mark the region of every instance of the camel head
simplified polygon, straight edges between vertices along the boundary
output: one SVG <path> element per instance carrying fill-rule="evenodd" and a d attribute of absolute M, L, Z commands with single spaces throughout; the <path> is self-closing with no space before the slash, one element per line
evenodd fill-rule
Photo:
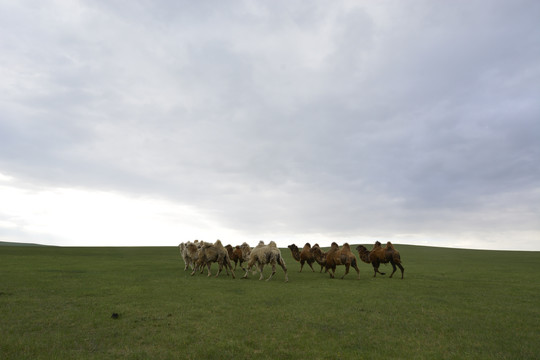
<path fill-rule="evenodd" d="M 225 246 L 225 249 L 232 251 L 233 249 L 232 245 L 229 244 Z"/>
<path fill-rule="evenodd" d="M 292 251 L 298 251 L 298 247 L 294 244 L 292 244 L 287 247 Z"/>
<path fill-rule="evenodd" d="M 356 248 L 357 251 L 360 252 L 369 252 L 366 247 L 362 245 L 358 245 Z"/>

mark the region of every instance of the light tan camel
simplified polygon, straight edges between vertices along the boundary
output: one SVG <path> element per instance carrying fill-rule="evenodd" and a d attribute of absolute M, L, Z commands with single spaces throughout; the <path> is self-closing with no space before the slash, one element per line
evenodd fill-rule
<path fill-rule="evenodd" d="M 248 262 L 249 260 L 252 249 L 245 241 L 241 246 L 240 244 L 240 248 L 242 252 L 242 256 L 245 262 Z"/>
<path fill-rule="evenodd" d="M 197 261 L 197 266 L 201 266 L 201 270 L 206 266 L 208 270 L 208 276 L 212 276 L 210 268 L 212 262 L 217 262 L 219 266 L 216 277 L 218 277 L 224 266 L 228 276 L 228 269 L 230 269 L 233 279 L 235 276 L 227 250 L 224 248 L 219 238 L 214 244 L 204 243 L 199 251 L 199 258 Z M 194 269 L 190 275 L 194 275 L 196 269 Z"/>
<path fill-rule="evenodd" d="M 279 264 L 282 268 L 285 274 L 285 282 L 288 282 L 288 278 L 286 265 L 284 260 L 279 249 L 274 241 L 271 241 L 267 246 L 261 241 L 251 252 L 249 259 L 247 268 L 243 278 L 247 278 L 249 270 L 256 264 L 260 272 L 260 276 L 259 280 L 262 280 L 264 278 L 263 273 L 264 266 L 268 264 L 272 266 L 272 272 L 266 281 L 268 281 L 273 277 L 276 272 L 276 264 Z"/>
<path fill-rule="evenodd" d="M 184 243 L 179 244 L 180 253 L 183 260 L 185 264 L 184 271 L 188 270 L 188 265 L 192 270 L 195 268 L 195 264 L 198 258 L 198 249 L 197 245 L 199 240 L 195 240 L 194 242 L 190 242 Z"/>

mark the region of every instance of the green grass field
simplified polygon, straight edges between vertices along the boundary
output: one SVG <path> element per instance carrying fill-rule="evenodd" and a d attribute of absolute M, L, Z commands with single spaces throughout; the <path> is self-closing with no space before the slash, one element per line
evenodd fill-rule
<path fill-rule="evenodd" d="M 281 268 L 270 282 L 258 281 L 258 275 L 242 280 L 239 268 L 236 281 L 222 273 L 218 278 L 186 273 L 177 248 L 96 248 L 0 247 L 0 359 L 353 359 L 531 359 L 540 357 L 540 253 L 463 250 L 396 245 L 401 254 L 406 278 L 374 277 L 371 265 L 360 262 L 360 281 L 354 271 L 343 280 L 329 278 L 328 274 L 314 273 L 307 267 L 299 274 L 300 264 L 293 260 L 288 249 L 281 249 L 289 269 L 289 282 L 285 284 Z M 382 271 L 390 271 L 392 266 L 381 266 Z M 339 266 L 338 275 L 342 275 L 345 269 Z M 112 313 L 119 313 L 118 320 L 111 317 Z"/>

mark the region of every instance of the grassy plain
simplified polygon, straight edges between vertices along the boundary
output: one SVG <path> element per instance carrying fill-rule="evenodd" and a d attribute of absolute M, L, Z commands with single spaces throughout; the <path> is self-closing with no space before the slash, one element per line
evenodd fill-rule
<path fill-rule="evenodd" d="M 284 283 L 281 268 L 271 282 L 258 281 L 252 274 L 248 280 L 233 279 L 223 274 L 217 278 L 185 273 L 177 248 L 96 248 L 0 247 L 0 359 L 339 359 L 534 359 L 540 352 L 540 253 L 462 250 L 398 245 L 405 268 L 405 279 L 382 277 L 373 278 L 371 265 L 360 263 L 361 277 L 358 281 L 354 272 L 341 281 L 306 268 L 299 274 L 299 263 L 293 260 L 288 249 L 282 249 L 289 271 L 289 283 Z M 382 266 L 381 271 L 391 271 L 391 266 Z M 111 317 L 112 313 L 119 313 L 118 320 Z M 340 277 L 345 270 L 338 267 Z"/>

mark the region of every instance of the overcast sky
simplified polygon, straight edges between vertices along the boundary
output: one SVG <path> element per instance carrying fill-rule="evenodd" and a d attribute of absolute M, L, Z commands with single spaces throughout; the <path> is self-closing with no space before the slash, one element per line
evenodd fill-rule
<path fill-rule="evenodd" d="M 0 1 L 0 241 L 77 246 L 128 245 L 172 245 L 196 239 L 236 244 L 275 240 L 281 247 L 293 243 L 372 243 L 377 240 L 397 243 L 487 249 L 540 250 L 540 1 L 526 1 L 198 1 Z"/>

